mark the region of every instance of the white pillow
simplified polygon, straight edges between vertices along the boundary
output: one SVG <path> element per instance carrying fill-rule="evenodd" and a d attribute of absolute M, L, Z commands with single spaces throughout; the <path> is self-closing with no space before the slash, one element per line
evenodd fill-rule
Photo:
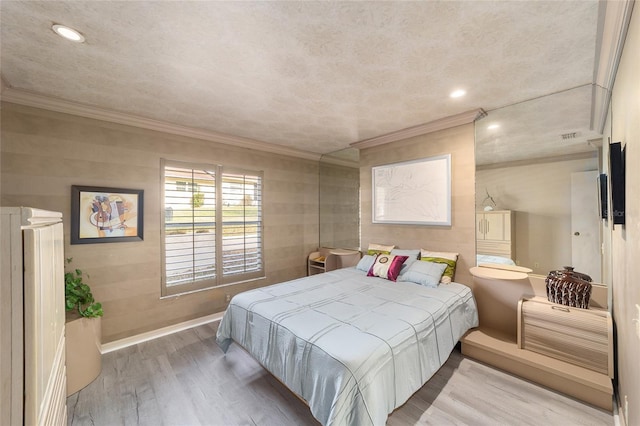
<path fill-rule="evenodd" d="M 444 263 L 438 263 L 426 261 L 419 261 L 412 264 L 405 273 L 402 274 L 398 277 L 398 281 L 407 281 L 422 285 L 427 287 L 436 288 L 440 282 L 443 274 L 448 265 Z"/>
<path fill-rule="evenodd" d="M 395 248 L 391 250 L 391 255 L 402 256 L 408 256 L 408 259 L 404 263 L 400 272 L 401 274 L 407 271 L 409 267 L 413 262 L 417 261 L 421 251 L 420 249 L 395 249 Z"/>
<path fill-rule="evenodd" d="M 366 272 L 368 272 L 375 261 L 376 257 L 375 255 L 363 255 L 363 256 L 360 260 L 356 266 L 356 269 Z"/>
<path fill-rule="evenodd" d="M 367 275 L 387 279 L 395 282 L 400 272 L 402 266 L 408 256 L 398 256 L 381 253 L 377 255 L 375 260 Z"/>

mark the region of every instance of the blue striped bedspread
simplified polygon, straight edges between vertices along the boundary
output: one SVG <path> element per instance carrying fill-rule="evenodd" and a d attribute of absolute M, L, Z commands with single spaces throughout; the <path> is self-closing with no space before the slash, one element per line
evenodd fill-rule
<path fill-rule="evenodd" d="M 459 283 L 444 284 L 434 289 L 407 282 L 394 282 L 374 277 L 367 277 L 366 273 L 351 267 L 240 293 L 234 297 L 223 317 L 217 333 L 217 341 L 225 353 L 233 340 L 242 346 L 269 371 L 309 404 L 313 416 L 324 425 L 384 425 L 389 413 L 406 402 L 446 361 L 458 341 L 469 329 L 478 325 L 478 316 L 474 299 L 468 287 Z"/>

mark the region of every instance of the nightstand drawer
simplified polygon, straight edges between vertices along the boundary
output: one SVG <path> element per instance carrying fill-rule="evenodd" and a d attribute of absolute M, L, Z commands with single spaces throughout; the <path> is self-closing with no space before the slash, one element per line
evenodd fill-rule
<path fill-rule="evenodd" d="M 612 340 L 612 321 L 608 311 L 596 309 L 583 309 L 550 303 L 545 299 L 539 298 L 525 299 L 519 301 L 518 310 L 518 347 L 568 362 L 613 377 Z"/>

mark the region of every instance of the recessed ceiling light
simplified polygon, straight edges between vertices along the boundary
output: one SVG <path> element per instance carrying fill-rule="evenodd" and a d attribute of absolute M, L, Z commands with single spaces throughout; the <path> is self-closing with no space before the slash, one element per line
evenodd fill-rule
<path fill-rule="evenodd" d="M 459 89 L 454 91 L 450 94 L 451 99 L 452 98 L 458 98 L 464 96 L 466 93 L 466 91 L 462 89 Z"/>
<path fill-rule="evenodd" d="M 84 36 L 78 31 L 64 25 L 54 24 L 51 29 L 57 34 L 66 39 L 76 42 L 81 43 L 85 41 Z"/>
<path fill-rule="evenodd" d="M 493 123 L 487 126 L 488 131 L 489 130 L 493 130 L 496 129 L 500 127 L 500 125 L 496 123 Z"/>

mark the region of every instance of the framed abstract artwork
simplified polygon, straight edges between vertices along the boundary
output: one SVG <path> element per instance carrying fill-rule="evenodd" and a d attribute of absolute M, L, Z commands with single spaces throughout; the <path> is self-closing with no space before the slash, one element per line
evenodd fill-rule
<path fill-rule="evenodd" d="M 451 154 L 437 156 L 392 164 L 372 167 L 372 223 L 406 224 L 446 226 L 451 226 Z"/>
<path fill-rule="evenodd" d="M 143 225 L 144 191 L 140 190 L 85 186 L 75 186 L 71 186 L 71 244 L 81 244 L 138 241 L 143 240 Z"/>

